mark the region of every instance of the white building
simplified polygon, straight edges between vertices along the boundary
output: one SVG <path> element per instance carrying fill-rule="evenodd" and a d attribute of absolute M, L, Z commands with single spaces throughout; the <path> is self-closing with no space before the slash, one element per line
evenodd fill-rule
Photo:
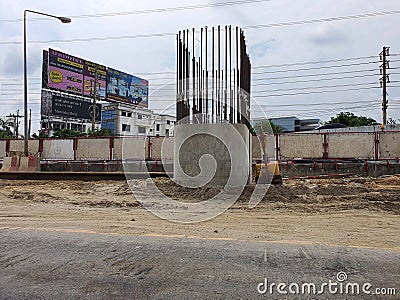
<path fill-rule="evenodd" d="M 80 132 L 87 132 L 92 129 L 92 122 L 88 120 L 79 119 L 67 118 L 56 116 L 41 116 L 41 131 L 49 136 L 53 136 L 54 130 L 59 129 L 74 129 Z M 101 122 L 96 120 L 95 126 L 96 130 L 101 128 Z"/>
<path fill-rule="evenodd" d="M 103 105 L 102 110 L 102 117 L 101 128 L 109 128 L 114 135 L 121 135 L 142 136 L 146 135 L 155 136 L 173 136 L 173 127 L 176 121 L 176 117 L 169 115 L 157 114 L 148 109 L 125 104 L 119 103 L 114 103 L 107 105 Z"/>

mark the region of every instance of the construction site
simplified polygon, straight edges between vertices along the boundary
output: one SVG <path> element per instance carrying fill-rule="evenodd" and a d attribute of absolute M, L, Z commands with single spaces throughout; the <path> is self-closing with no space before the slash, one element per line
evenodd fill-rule
<path fill-rule="evenodd" d="M 128 136 L 21 139 L 0 139 L 2 202 L 0 225 L 4 228 L 33 228 L 43 230 L 76 230 L 84 232 L 143 235 L 157 235 L 261 241 L 291 241 L 400 250 L 400 242 L 396 233 L 399 227 L 400 203 L 399 199 L 400 181 L 399 147 L 400 133 L 395 126 L 377 127 L 374 131 L 275 133 L 270 129 L 258 134 L 251 133 L 250 108 L 250 82 L 251 66 L 243 30 L 238 27 L 218 27 L 182 30 L 177 34 L 176 123 L 173 129 L 175 136 Z M 216 207 L 227 187 L 242 189 L 235 191 L 236 201 L 224 200 L 227 204 L 211 218 L 199 216 L 210 208 L 201 205 L 211 199 Z M 174 210 L 186 210 L 193 204 L 199 204 L 200 210 L 189 211 L 195 215 L 178 225 L 164 221 L 175 221 Z M 79 62 L 83 60 L 50 49 L 44 56 L 61 57 Z M 158 191 L 173 202 L 161 202 L 147 187 L 153 182 Z M 255 206 L 252 197 L 261 186 L 263 190 Z M 162 216 L 152 211 L 151 206 L 157 206 Z M 256 183 L 264 175 L 267 181 Z"/>
<path fill-rule="evenodd" d="M 295 22 L 248 26 L 218 25 L 192 27 L 159 34 L 125 35 L 111 40 L 171 37 L 164 72 L 130 74 L 130 61 L 142 59 L 129 53 L 119 62 L 119 47 L 98 58 L 117 68 L 83 58 L 88 52 L 65 46 L 73 55 L 54 48 L 42 49 L 40 82 L 28 83 L 26 25 L 26 15 L 37 14 L 67 23 L 80 16 L 65 17 L 24 9 L 24 53 L 23 114 L 9 114 L 6 121 L 1 120 L 0 163 L 0 299 L 256 299 L 268 295 L 276 299 L 317 299 L 360 297 L 364 299 L 395 299 L 400 277 L 400 125 L 388 116 L 388 97 L 395 110 L 397 100 L 387 91 L 398 81 L 389 79 L 389 74 L 398 55 L 385 45 L 379 55 L 305 62 L 264 65 L 253 64 L 275 47 L 275 39 L 254 44 L 251 30 L 263 28 L 321 23 L 392 15 L 400 13 L 395 11 Z M 335 109 L 320 110 L 287 100 L 292 96 L 309 97 L 313 94 L 346 92 L 345 96 L 356 100 L 361 90 L 374 83 L 319 85 L 318 80 L 360 80 L 371 75 L 379 77 L 379 99 L 354 107 L 355 102 L 327 98 L 314 106 L 351 104 L 350 108 L 378 107 L 383 122 Z M 159 14 L 224 6 L 247 5 L 264 1 L 245 0 L 120 13 L 124 15 Z M 33 105 L 28 87 L 39 96 L 40 113 L 38 134 L 32 134 L 32 117 L 27 108 Z M 370 63 L 379 64 L 379 68 L 362 70 L 371 74 L 318 70 L 336 68 L 359 68 Z M 173 74 L 173 82 L 152 84 L 151 76 Z M 115 18 L 118 14 L 95 14 L 81 18 Z M 330 44 L 330 40 L 308 38 L 308 42 Z M 325 117 L 333 112 L 338 115 L 323 123 L 318 113 Z M 300 113 L 300 117 L 284 115 L 292 109 Z M 19 129 L 19 118 L 24 118 L 23 135 Z M 275 118 L 268 116 L 276 108 L 280 115 Z M 265 89 L 258 86 L 278 85 L 277 89 Z M 341 124 L 338 117 L 353 118 Z M 5 83 L 6 93 L 15 84 Z M 96 44 L 104 38 L 88 39 Z M 307 85 L 296 89 L 298 82 Z M 162 43 L 152 45 L 159 50 Z"/>

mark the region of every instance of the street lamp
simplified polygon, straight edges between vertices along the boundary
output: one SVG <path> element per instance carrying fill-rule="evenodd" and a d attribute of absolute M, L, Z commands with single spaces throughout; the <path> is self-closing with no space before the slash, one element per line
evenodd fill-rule
<path fill-rule="evenodd" d="M 70 23 L 72 19 L 65 17 L 61 17 L 44 13 L 30 10 L 24 10 L 24 153 L 26 157 L 29 155 L 28 150 L 28 112 L 27 89 L 28 91 L 27 82 L 27 53 L 26 30 L 26 16 L 27 12 L 33 13 L 50 17 L 55 18 L 59 20 L 63 23 Z"/>

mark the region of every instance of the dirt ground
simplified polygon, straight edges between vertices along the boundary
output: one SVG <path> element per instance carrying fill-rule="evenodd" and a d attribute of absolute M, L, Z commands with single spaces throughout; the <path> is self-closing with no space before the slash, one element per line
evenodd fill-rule
<path fill-rule="evenodd" d="M 311 243 L 360 247 L 370 247 L 400 251 L 400 175 L 383 177 L 377 179 L 356 177 L 339 179 L 300 180 L 284 181 L 283 186 L 271 186 L 267 194 L 256 208 L 248 208 L 248 202 L 254 186 L 247 187 L 238 201 L 227 211 L 215 218 L 201 223 L 184 225 L 162 220 L 145 209 L 134 197 L 126 181 L 41 181 L 37 180 L 25 181 L 0 180 L 0 228 L 53 230 L 95 233 L 182 237 L 195 238 L 244 240 L 292 243 Z M 202 201 L 218 192 L 212 188 L 188 189 L 177 186 L 166 178 L 154 179 L 160 189 L 177 200 L 186 201 Z"/>

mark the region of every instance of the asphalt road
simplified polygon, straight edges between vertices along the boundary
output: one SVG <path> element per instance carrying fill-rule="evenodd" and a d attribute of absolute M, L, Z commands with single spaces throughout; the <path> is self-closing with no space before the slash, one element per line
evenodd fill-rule
<path fill-rule="evenodd" d="M 313 245 L 305 245 L 233 241 L 207 240 L 184 238 L 107 235 L 73 232 L 29 230 L 25 229 L 1 229 L 0 234 L 0 299 L 7 299 L 400 299 L 400 253 L 377 250 Z M 396 288 L 397 295 L 383 296 L 362 294 L 356 295 L 340 291 L 340 282 L 336 274 L 340 272 L 345 272 L 348 278 L 341 283 L 356 283 L 362 288 L 364 283 L 371 283 L 372 287 L 365 290 L 375 294 L 376 288 Z M 305 293 L 301 294 L 303 283 L 315 283 L 317 292 L 324 291 L 318 295 L 309 294 L 305 285 Z M 327 285 L 321 287 L 330 280 L 336 284 L 336 293 L 329 293 Z M 276 288 L 279 283 L 289 284 L 280 290 L 289 294 L 279 294 Z M 258 293 L 265 291 L 265 278 L 268 282 L 268 289 L 273 286 L 272 295 L 269 289 L 263 294 Z M 329 287 L 335 292 L 335 284 Z M 295 291 L 297 283 L 300 292 Z"/>

